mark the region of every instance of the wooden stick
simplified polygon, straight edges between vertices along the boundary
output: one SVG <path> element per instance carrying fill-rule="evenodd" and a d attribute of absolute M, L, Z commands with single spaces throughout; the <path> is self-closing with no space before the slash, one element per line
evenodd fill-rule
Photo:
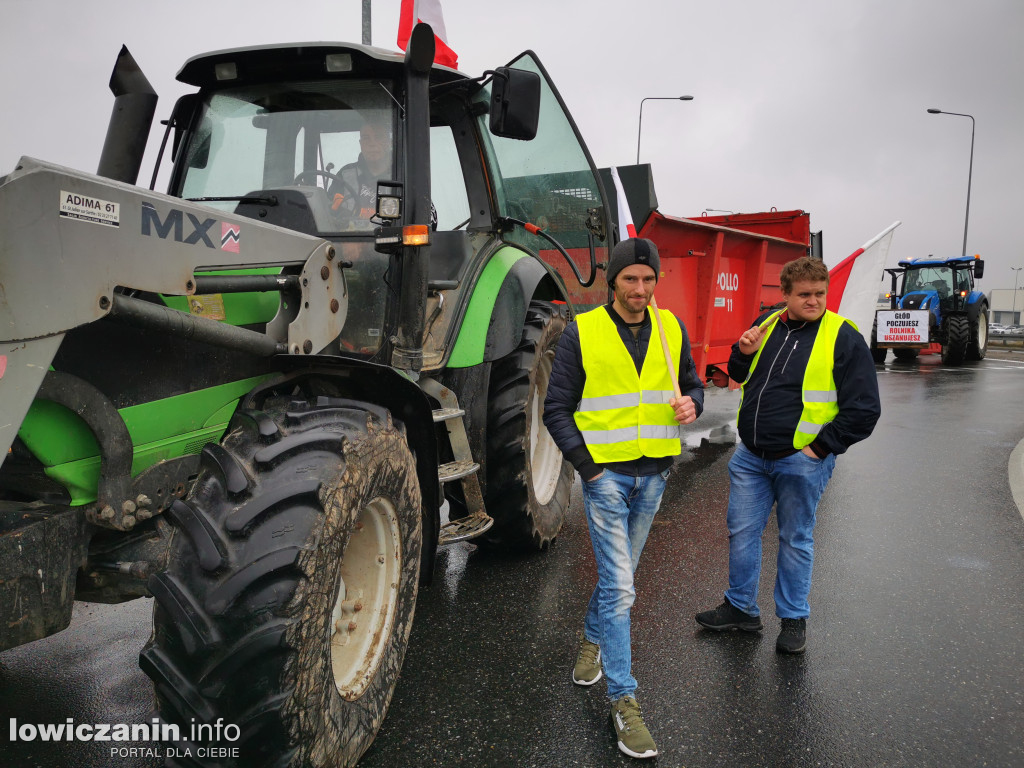
<path fill-rule="evenodd" d="M 678 377 L 674 372 L 674 368 L 671 354 L 659 310 L 656 301 L 652 295 L 650 305 L 654 311 L 652 312 L 656 321 L 661 341 L 663 351 L 670 377 L 672 381 L 675 398 L 680 401 L 682 396 L 678 381 Z"/>

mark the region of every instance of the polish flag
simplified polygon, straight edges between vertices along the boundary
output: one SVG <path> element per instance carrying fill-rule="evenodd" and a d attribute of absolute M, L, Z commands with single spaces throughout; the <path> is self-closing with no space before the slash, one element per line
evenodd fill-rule
<path fill-rule="evenodd" d="M 626 196 L 623 190 L 622 184 L 615 166 L 611 166 L 610 170 L 616 192 L 619 229 L 621 239 L 632 238 L 637 237 L 637 232 L 632 220 Z"/>
<path fill-rule="evenodd" d="M 855 323 L 869 345 L 881 280 L 894 230 L 900 225 L 901 221 L 896 221 L 829 271 L 829 288 L 827 296 L 827 309 L 839 314 Z"/>
<path fill-rule="evenodd" d="M 440 0 L 402 0 L 401 4 L 397 43 L 398 49 L 405 51 L 414 26 L 421 22 L 429 24 L 435 35 L 435 51 L 434 62 L 454 69 L 458 68 L 458 55 L 447 45 L 447 35 L 440 4 Z"/>

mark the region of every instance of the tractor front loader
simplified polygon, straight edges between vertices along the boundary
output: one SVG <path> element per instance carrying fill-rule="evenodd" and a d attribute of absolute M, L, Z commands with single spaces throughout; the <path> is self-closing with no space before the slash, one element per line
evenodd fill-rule
<path fill-rule="evenodd" d="M 124 49 L 111 82 L 117 99 L 98 176 L 24 157 L 0 185 L 0 501 L 0 651 L 67 627 L 74 599 L 111 602 L 154 596 L 154 629 L 140 656 L 163 720 L 191 739 L 195 724 L 231 723 L 241 738 L 229 745 L 200 738 L 195 747 L 238 747 L 235 757 L 211 748 L 192 752 L 197 765 L 352 766 L 371 744 L 388 707 L 408 643 L 419 586 L 428 583 L 438 546 L 475 536 L 493 546 L 545 550 L 561 530 L 573 476 L 540 419 L 555 345 L 615 239 L 601 181 L 571 118 L 533 53 L 476 78 L 433 64 L 433 32 L 420 24 L 405 55 L 352 44 L 314 43 L 219 51 L 187 60 L 177 78 L 197 89 L 174 105 L 164 139 L 173 163 L 167 195 L 135 186 L 156 97 Z M 566 281 L 538 255 L 561 252 L 578 280 Z"/>

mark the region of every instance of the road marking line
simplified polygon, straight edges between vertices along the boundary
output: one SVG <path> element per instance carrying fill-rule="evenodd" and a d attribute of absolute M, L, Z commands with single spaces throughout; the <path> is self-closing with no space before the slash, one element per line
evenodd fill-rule
<path fill-rule="evenodd" d="M 1008 475 L 1012 494 L 1019 513 L 1024 517 L 1024 440 L 1021 440 L 1011 453 L 1008 464 Z"/>

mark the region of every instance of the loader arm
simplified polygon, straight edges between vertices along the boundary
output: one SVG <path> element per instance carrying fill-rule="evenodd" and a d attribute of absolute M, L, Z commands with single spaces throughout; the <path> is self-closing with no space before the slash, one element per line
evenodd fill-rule
<path fill-rule="evenodd" d="M 274 266 L 298 271 L 301 299 L 291 313 L 270 324 L 263 349 L 265 353 L 313 354 L 321 351 L 342 331 L 348 307 L 343 274 L 333 246 L 326 241 L 115 181 L 24 157 L 15 171 L 0 180 L 0 457 L 7 453 L 66 332 L 95 321 L 121 308 L 123 315 L 141 311 L 145 322 L 178 323 L 185 333 L 215 337 L 226 334 L 219 322 L 124 297 L 119 288 L 150 294 L 189 296 L 196 293 L 196 272 Z M 252 331 L 238 331 L 256 337 L 262 335 Z"/>

